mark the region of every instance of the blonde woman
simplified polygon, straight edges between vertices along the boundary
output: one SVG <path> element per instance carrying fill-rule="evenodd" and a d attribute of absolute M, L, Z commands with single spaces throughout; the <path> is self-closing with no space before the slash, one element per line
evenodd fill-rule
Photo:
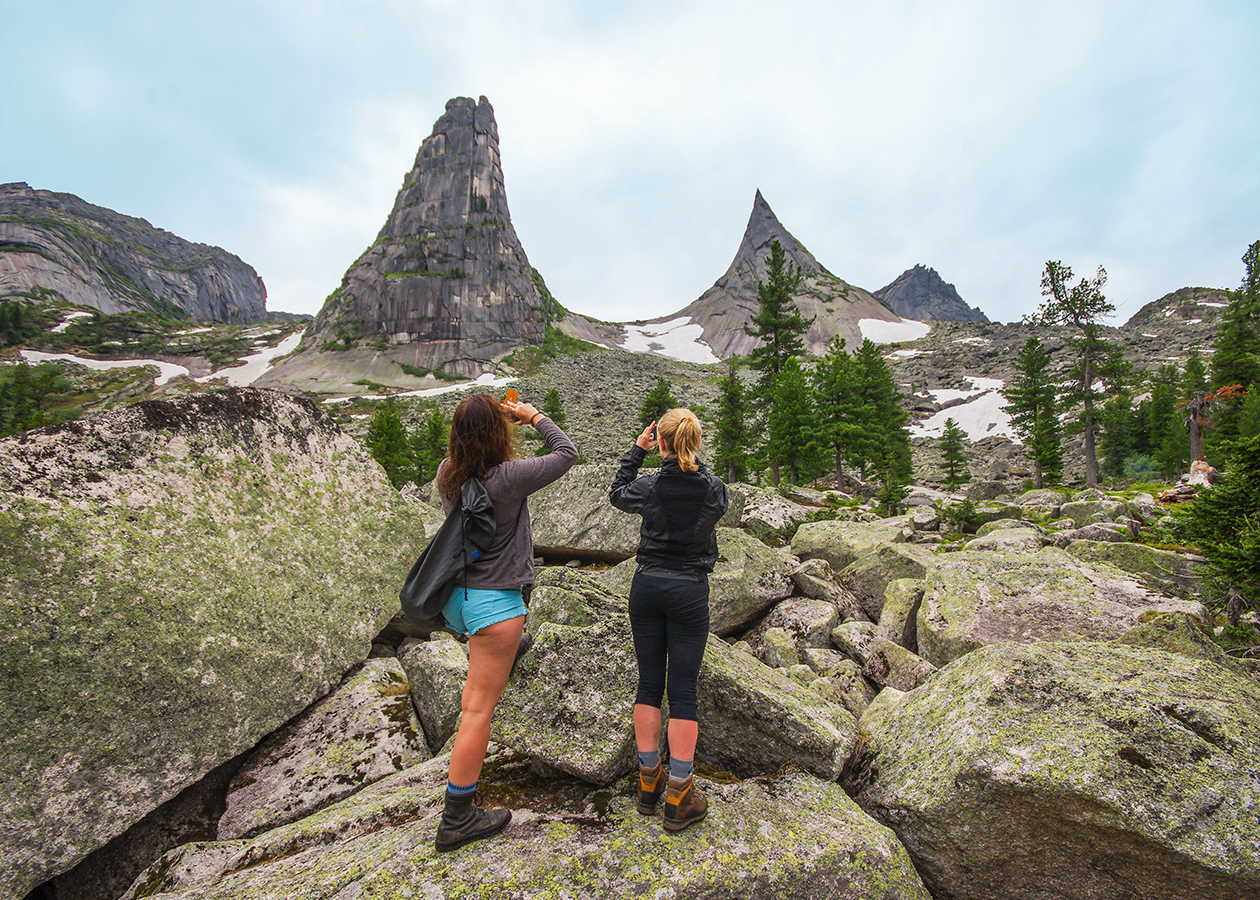
<path fill-rule="evenodd" d="M 638 811 L 651 816 L 663 792 L 666 796 L 664 829 L 675 832 L 706 817 L 708 800 L 693 788 L 693 763 L 698 734 L 696 684 L 709 632 L 708 579 L 718 555 L 715 527 L 728 506 L 725 484 L 695 458 L 701 443 L 701 424 L 689 409 L 673 409 L 644 429 L 624 456 L 609 495 L 615 508 L 642 516 L 636 571 L 629 596 L 629 610 L 639 674 L 633 717 L 639 760 Z M 668 730 L 669 766 L 664 766 L 660 757 L 661 701 L 667 692 L 670 705 Z M 659 443 L 662 465 L 659 473 L 636 477 L 646 457 Z"/>

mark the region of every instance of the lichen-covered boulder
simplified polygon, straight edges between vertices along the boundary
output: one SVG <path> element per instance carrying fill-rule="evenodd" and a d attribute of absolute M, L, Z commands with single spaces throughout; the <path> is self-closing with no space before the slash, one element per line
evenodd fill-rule
<path fill-rule="evenodd" d="M 411 698 L 418 715 L 428 746 L 436 752 L 456 733 L 462 713 L 462 693 L 468 671 L 468 660 L 466 648 L 446 632 L 438 632 L 428 641 L 408 639 L 398 646 L 397 657 L 405 672 L 410 685 Z"/>
<path fill-rule="evenodd" d="M 935 666 L 898 644 L 888 640 L 880 640 L 872 648 L 862 671 L 864 677 L 879 687 L 892 687 L 902 691 L 910 691 L 924 683 L 938 671 Z"/>
<path fill-rule="evenodd" d="M 874 703 L 860 724 L 860 748 L 846 773 L 845 784 L 862 807 L 894 829 L 909 850 L 927 886 L 937 897 L 1024 898 L 1174 897 L 1201 900 L 1260 897 L 1260 684 L 1227 669 L 1189 656 L 1120 645 L 1078 642 L 988 646 L 959 660 L 889 707 Z"/>
<path fill-rule="evenodd" d="M 796 522 L 804 521 L 810 515 L 811 509 L 784 497 L 775 490 L 744 484 L 729 486 L 742 492 L 744 496 L 742 514 L 736 524 L 741 527 L 755 530 L 780 531 L 787 528 Z"/>
<path fill-rule="evenodd" d="M 771 668 L 785 668 L 797 665 L 800 661 L 800 654 L 796 641 L 783 627 L 769 627 L 762 632 L 756 645 L 748 643 L 750 651 Z"/>
<path fill-rule="evenodd" d="M 838 669 L 847 663 L 853 662 L 848 657 L 836 650 L 828 648 L 815 648 L 811 647 L 803 650 L 800 655 L 803 662 L 814 672 L 820 675 L 826 675 Z"/>
<path fill-rule="evenodd" d="M 341 799 L 370 783 L 431 758 L 410 700 L 410 686 L 397 658 L 369 659 L 362 668 L 292 722 L 272 734 L 247 758 L 227 789 L 226 808 L 216 827 L 220 841 L 249 836 L 296 820 Z"/>
<path fill-rule="evenodd" d="M 1098 542 L 1118 543 L 1128 541 L 1129 537 L 1128 529 L 1117 525 L 1105 523 L 1092 523 L 1081 527 L 1069 529 L 1053 533 L 1051 540 L 1054 547 L 1065 548 L 1075 541 L 1086 540 Z"/>
<path fill-rule="evenodd" d="M 868 618 L 859 601 L 853 593 L 841 585 L 835 572 L 825 559 L 816 558 L 803 561 L 790 572 L 790 577 L 798 592 L 803 596 L 818 600 L 825 600 L 836 605 L 843 620 L 855 618 L 860 619 Z"/>
<path fill-rule="evenodd" d="M 1020 506 L 1008 503 L 996 503 L 979 506 L 976 510 L 971 520 L 977 529 L 987 523 L 1000 520 L 1018 519 L 1022 516 Z"/>
<path fill-rule="evenodd" d="M 880 620 L 887 587 L 892 581 L 903 578 L 922 579 L 934 560 L 934 553 L 925 547 L 913 544 L 884 544 L 857 559 L 840 573 L 841 577 L 859 600 L 867 618 L 876 623 Z"/>
<path fill-rule="evenodd" d="M 1200 557 L 1162 550 L 1142 544 L 1127 542 L 1103 542 L 1080 539 L 1069 543 L 1066 549 L 1072 555 L 1093 564 L 1102 563 L 1111 565 L 1127 573 L 1151 589 L 1184 597 L 1201 596 L 1203 589 L 1201 573 L 1204 560 Z"/>
<path fill-rule="evenodd" d="M 776 771 L 790 763 L 825 779 L 837 778 L 853 747 L 856 720 L 849 711 L 761 663 L 757 658 L 727 645 L 711 635 L 704 656 L 698 686 L 699 739 L 696 759 L 745 778 Z"/>
<path fill-rule="evenodd" d="M 532 592 L 526 626 L 533 634 L 543 623 L 581 627 L 602 623 L 620 623 L 620 627 L 628 627 L 628 595 L 635 564 L 631 559 L 599 575 L 592 575 L 563 566 L 548 567 L 536 569 L 536 582 Z"/>
<path fill-rule="evenodd" d="M 512 806 L 513 820 L 503 834 L 442 855 L 434 851 L 433 838 L 440 812 L 447 762 L 444 757 L 405 771 L 309 818 L 248 841 L 188 844 L 169 853 L 135 883 L 123 900 L 160 896 L 169 900 L 236 900 L 282 897 L 325 900 L 413 897 L 437 900 L 477 897 L 619 900 L 630 897 L 702 897 L 711 900 L 737 900 L 774 896 L 835 898 L 839 900 L 931 900 L 905 852 L 891 831 L 864 814 L 839 786 L 800 772 L 736 782 L 696 780 L 710 802 L 708 818 L 672 840 L 663 834 L 658 820 L 637 813 L 631 778 L 607 790 L 564 778 L 539 780 L 517 756 L 491 755 L 481 790 L 487 802 Z"/>
<path fill-rule="evenodd" d="M 788 634 L 800 651 L 808 647 L 823 648 L 831 647 L 830 632 L 841 621 L 837 606 L 826 601 L 799 597 L 793 597 L 780 602 L 744 637 L 756 651 L 768 629 L 781 629 Z"/>
<path fill-rule="evenodd" d="M 996 519 L 985 523 L 977 528 L 976 533 L 976 537 L 983 537 L 996 531 L 1007 529 L 1027 529 L 1030 527 L 1028 523 L 1018 518 L 1004 518 L 1002 519 Z"/>
<path fill-rule="evenodd" d="M 1112 521 L 1121 516 L 1127 516 L 1128 512 L 1127 506 L 1123 501 L 1107 499 L 1095 499 L 1091 500 L 1076 500 L 1063 504 L 1060 509 L 1060 516 L 1070 518 L 1080 527 L 1094 522 L 1105 521 Z"/>
<path fill-rule="evenodd" d="M 1152 617 L 1136 626 L 1118 639 L 1118 643 L 1130 646 L 1150 648 L 1191 656 L 1208 661 L 1227 669 L 1238 667 L 1238 661 L 1231 657 L 1211 639 L 1207 628 L 1202 621 L 1181 612 Z"/>
<path fill-rule="evenodd" d="M 910 650 L 917 652 L 917 616 L 923 594 L 923 579 L 904 578 L 890 582 L 885 591 L 885 600 L 878 626 L 878 635 L 893 641 Z"/>
<path fill-rule="evenodd" d="M 831 643 L 841 652 L 861 665 L 866 664 L 870 651 L 878 641 L 882 639 L 878 626 L 872 623 L 854 621 L 840 624 L 832 630 Z"/>
<path fill-rule="evenodd" d="M 802 524 L 791 541 L 792 553 L 800 559 L 820 558 L 826 560 L 837 573 L 882 544 L 904 543 L 913 532 L 907 515 L 867 522 L 851 522 L 834 520 Z"/>
<path fill-rule="evenodd" d="M 583 464 L 573 466 L 566 475 L 531 495 L 529 499 L 530 520 L 535 549 L 556 555 L 582 559 L 628 558 L 637 551 L 641 518 L 616 509 L 608 502 L 609 491 L 618 466 L 606 464 Z"/>
<path fill-rule="evenodd" d="M 966 547 L 969 551 L 1037 552 L 1043 544 L 1041 532 L 1033 528 L 1025 527 L 1005 527 L 991 530 L 969 542 Z"/>
<path fill-rule="evenodd" d="M 1009 641 L 1026 642 L 1050 640 L 1105 640 L 1117 638 L 1148 614 L 1180 611 L 1206 619 L 1203 604 L 1151 592 L 1115 569 L 1097 570 L 1058 548 L 1045 548 L 1035 553 L 992 551 L 941 554 L 924 580 L 924 591 L 916 625 L 918 654 L 939 667 L 985 644 Z"/>
<path fill-rule="evenodd" d="M 310 403 L 273 392 L 234 389 L 172 401 L 152 401 L 0 441 L 0 764 L 0 822 L 0 896 L 24 892 L 70 867 L 220 764 L 245 751 L 332 688 L 350 668 L 367 658 L 372 639 L 398 608 L 397 588 L 426 540 L 423 525 L 364 449 Z"/>
<path fill-rule="evenodd" d="M 832 703 L 838 702 L 856 718 L 861 717 L 869 704 L 876 696 L 877 692 L 875 688 L 862 674 L 862 666 L 846 657 L 841 663 L 830 667 L 813 682 L 810 687 Z"/>
<path fill-rule="evenodd" d="M 1051 489 L 1033 489 L 1020 494 L 1016 501 L 1020 507 L 1035 506 L 1059 507 L 1069 501 L 1069 496 L 1065 493 Z"/>
<path fill-rule="evenodd" d="M 637 664 L 628 624 L 599 624 L 581 628 L 543 623 L 536 632 L 533 648 L 518 661 L 516 670 L 498 704 L 492 728 L 493 739 L 554 769 L 596 784 L 609 784 L 632 769 L 636 761 L 631 713 L 637 687 Z"/>

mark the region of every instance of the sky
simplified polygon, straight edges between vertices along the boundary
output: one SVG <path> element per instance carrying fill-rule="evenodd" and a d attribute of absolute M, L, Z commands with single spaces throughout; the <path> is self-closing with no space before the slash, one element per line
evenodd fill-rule
<path fill-rule="evenodd" d="M 1236 287 L 1244 274 L 1240 256 L 1260 235 L 1260 5 L 1252 0 L 1014 3 L 998 0 L 776 2 L 493 0 L 224 0 L 197 4 L 152 0 L 0 0 L 7 82 L 0 94 L 0 182 L 22 181 L 138 217 L 189 240 L 221 246 L 254 266 L 268 287 L 268 308 L 313 314 L 381 228 L 418 148 L 452 96 L 487 97 L 495 109 L 512 222 L 531 262 L 566 308 L 610 322 L 667 316 L 697 298 L 726 270 L 738 248 L 758 188 L 786 227 L 834 274 L 872 291 L 919 263 L 931 267 L 994 321 L 1014 321 L 1037 310 L 1044 262 L 1059 259 L 1084 276 L 1103 266 L 1118 325 L 1147 303 L 1183 286 Z"/>

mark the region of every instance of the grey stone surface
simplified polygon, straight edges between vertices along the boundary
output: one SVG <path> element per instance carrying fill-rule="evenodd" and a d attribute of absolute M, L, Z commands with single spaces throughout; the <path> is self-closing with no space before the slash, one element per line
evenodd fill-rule
<path fill-rule="evenodd" d="M 293 721 L 272 734 L 247 757 L 230 784 L 226 797 L 226 808 L 216 827 L 219 841 L 247 837 L 296 820 L 348 796 L 365 785 L 431 758 L 411 703 L 409 682 L 397 658 L 372 659 Z"/>
<path fill-rule="evenodd" d="M 791 543 L 792 552 L 802 560 L 817 558 L 825 559 L 835 571 L 839 572 L 866 554 L 884 544 L 905 542 L 912 532 L 907 515 L 869 522 L 848 522 L 836 520 L 802 524 L 798 529 Z"/>
<path fill-rule="evenodd" d="M 845 785 L 863 808 L 897 831 L 934 896 L 988 898 L 1178 897 L 1199 900 L 1260 897 L 1260 822 L 1254 813 L 1260 793 L 1260 684 L 1207 661 L 1152 649 L 1081 642 L 1022 645 L 1013 642 L 984 648 L 942 670 L 925 685 L 884 706 L 884 691 L 860 721 L 860 748 L 846 773 Z"/>
<path fill-rule="evenodd" d="M 447 633 L 437 632 L 427 642 L 408 638 L 398 648 L 397 657 L 405 672 L 410 688 L 411 699 L 419 719 L 427 746 L 436 752 L 456 733 L 461 715 L 462 692 L 468 671 L 467 649 Z"/>
<path fill-rule="evenodd" d="M 885 639 L 878 642 L 872 647 L 863 670 L 863 676 L 881 688 L 891 687 L 901 691 L 909 691 L 923 684 L 937 672 L 937 668 L 901 645 Z"/>
<path fill-rule="evenodd" d="M 877 625 L 867 622 L 854 621 L 841 624 L 832 630 L 831 642 L 838 650 L 861 665 L 865 664 L 874 645 L 882 638 Z"/>
<path fill-rule="evenodd" d="M 0 734 L 0 775 L 5 783 L 0 818 L 9 823 L 0 840 L 0 895 L 25 892 L 74 865 L 223 762 L 242 753 L 324 694 L 369 653 L 372 640 L 398 607 L 398 586 L 424 541 L 424 528 L 365 451 L 308 402 L 253 389 L 231 389 L 174 402 L 155 401 L 0 441 L 0 633 L 0 667 L 6 674 Z"/>
<path fill-rule="evenodd" d="M 806 559 L 789 574 L 797 590 L 803 596 L 832 603 L 837 607 L 843 620 L 855 618 L 862 619 L 868 618 L 857 597 L 849 590 L 841 585 L 838 576 L 825 559 Z"/>
<path fill-rule="evenodd" d="M 894 312 L 905 318 L 917 320 L 940 320 L 978 322 L 987 322 L 989 318 L 977 307 L 971 307 L 964 302 L 953 285 L 945 282 L 933 268 L 917 265 L 903 273 L 891 283 L 874 292 L 875 296 L 891 307 Z"/>
<path fill-rule="evenodd" d="M 935 555 L 929 548 L 911 544 L 883 544 L 857 559 L 840 573 L 841 577 L 859 600 L 868 619 L 876 623 L 880 620 L 887 587 L 893 581 L 903 578 L 922 578 L 933 562 Z"/>

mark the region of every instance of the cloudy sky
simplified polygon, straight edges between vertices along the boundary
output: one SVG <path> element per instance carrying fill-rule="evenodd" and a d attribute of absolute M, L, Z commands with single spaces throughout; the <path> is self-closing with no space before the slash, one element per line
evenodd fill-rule
<path fill-rule="evenodd" d="M 918 262 L 932 267 L 993 319 L 1010 322 L 1037 308 L 1044 261 L 1058 258 L 1082 274 L 1104 265 L 1120 322 L 1151 300 L 1185 285 L 1238 286 L 1244 249 L 1260 237 L 1260 5 L 1251 0 L 1020 3 L 978 0 L 747 3 L 686 0 L 627 2 L 428 0 L 218 0 L 214 2 L 1 0 L 6 84 L 0 92 L 0 179 L 81 196 L 193 240 L 223 246 L 255 267 L 269 287 L 269 308 L 314 313 L 381 227 L 420 144 L 451 97 L 487 95 L 496 110 L 510 209 L 525 250 L 563 305 L 600 319 L 622 321 L 672 313 L 700 295 L 730 265 L 758 188 L 787 228 L 833 273 L 873 291 Z"/>

